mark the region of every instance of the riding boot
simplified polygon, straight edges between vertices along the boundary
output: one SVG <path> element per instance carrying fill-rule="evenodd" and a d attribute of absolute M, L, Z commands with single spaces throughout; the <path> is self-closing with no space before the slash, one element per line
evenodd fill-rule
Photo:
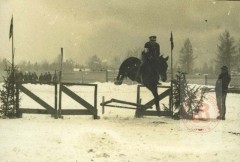
<path fill-rule="evenodd" d="M 159 78 L 159 74 L 157 69 L 154 69 L 154 75 L 158 76 Z M 161 84 L 159 81 L 159 79 L 157 83 L 158 85 L 162 85 Z"/>

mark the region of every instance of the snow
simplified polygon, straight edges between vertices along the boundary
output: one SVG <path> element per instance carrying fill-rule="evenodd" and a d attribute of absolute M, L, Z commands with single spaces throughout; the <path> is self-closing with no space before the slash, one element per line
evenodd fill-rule
<path fill-rule="evenodd" d="M 195 124 L 190 121 L 174 120 L 168 117 L 146 117 L 138 119 L 134 117 L 134 111 L 125 109 L 106 108 L 104 116 L 101 113 L 101 107 L 102 95 L 107 100 L 114 98 L 132 102 L 136 102 L 136 96 L 137 86 L 124 84 L 120 86 L 116 86 L 112 83 L 94 83 L 98 85 L 98 110 L 101 120 L 93 120 L 91 116 L 64 116 L 64 119 L 55 119 L 50 117 L 50 115 L 41 115 L 23 114 L 23 118 L 17 119 L 0 119 L 0 147 L 0 161 L 15 162 L 50 162 L 54 161 L 59 162 L 89 162 L 93 161 L 100 162 L 117 162 L 174 161 L 238 161 L 240 157 L 239 151 L 240 147 L 240 123 L 238 120 L 240 116 L 239 104 L 240 106 L 239 94 L 228 94 L 227 99 L 227 112 L 225 121 L 209 120 L 217 125 L 206 132 L 201 130 L 195 131 L 191 130 L 185 125 L 190 123 L 197 127 L 205 124 L 207 121 L 197 121 Z M 47 85 L 37 85 L 27 84 L 26 87 L 53 106 L 54 104 L 54 87 Z M 93 87 L 87 87 L 71 86 L 69 88 L 78 94 L 93 105 Z M 67 96 L 63 94 L 63 108 L 81 108 L 81 106 Z M 21 93 L 21 107 L 41 107 L 25 95 Z M 152 98 L 151 93 L 143 87 L 141 92 L 143 104 Z M 167 98 L 161 103 L 168 104 Z M 158 90 L 163 92 L 163 89 Z"/>

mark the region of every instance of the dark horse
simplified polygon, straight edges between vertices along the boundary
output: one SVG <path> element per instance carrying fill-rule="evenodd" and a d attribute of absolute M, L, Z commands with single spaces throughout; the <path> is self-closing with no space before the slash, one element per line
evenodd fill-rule
<path fill-rule="evenodd" d="M 167 74 L 166 74 L 168 66 L 167 62 L 168 58 L 169 57 L 164 58 L 163 56 L 160 56 L 155 59 L 151 61 L 145 61 L 141 68 L 140 67 L 141 65 L 141 60 L 135 57 L 131 57 L 126 59 L 120 66 L 118 75 L 114 84 L 121 85 L 125 76 L 129 78 L 133 81 L 137 81 L 138 83 L 142 84 L 148 88 L 152 93 L 154 97 L 156 108 L 159 116 L 160 114 L 160 110 L 157 87 L 159 79 L 159 74 L 161 79 L 164 83 L 167 79 Z M 159 73 L 157 75 L 156 71 L 157 72 Z M 139 67 L 140 68 L 140 72 L 139 69 Z M 139 74 L 139 76 L 136 75 Z"/>

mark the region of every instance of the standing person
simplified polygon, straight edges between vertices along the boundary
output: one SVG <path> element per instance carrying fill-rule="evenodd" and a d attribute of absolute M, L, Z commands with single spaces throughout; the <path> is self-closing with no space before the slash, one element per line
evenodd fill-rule
<path fill-rule="evenodd" d="M 16 82 L 22 82 L 24 80 L 24 76 L 22 72 L 18 70 L 16 70 L 15 79 L 16 77 L 15 81 L 16 79 Z"/>
<path fill-rule="evenodd" d="M 49 71 L 47 74 L 47 82 L 51 82 L 52 80 L 52 76 Z"/>
<path fill-rule="evenodd" d="M 48 80 L 48 73 L 46 71 L 43 75 L 43 82 L 47 82 Z"/>
<path fill-rule="evenodd" d="M 57 82 L 58 80 L 57 74 L 55 69 L 55 72 L 53 76 L 53 82 Z"/>
<path fill-rule="evenodd" d="M 219 117 L 218 115 L 217 119 L 224 120 L 225 120 L 226 108 L 226 99 L 228 88 L 228 86 L 231 80 L 231 78 L 228 72 L 228 68 L 227 66 L 223 66 L 222 68 L 221 66 L 221 74 L 219 76 L 217 81 L 216 82 L 215 88 L 217 104 L 219 112 Z"/>
<path fill-rule="evenodd" d="M 28 76 L 28 71 L 25 71 L 24 76 L 24 81 L 27 82 L 29 81 Z"/>
<path fill-rule="evenodd" d="M 42 72 L 39 77 L 39 81 L 41 84 L 44 80 L 44 76 Z"/>

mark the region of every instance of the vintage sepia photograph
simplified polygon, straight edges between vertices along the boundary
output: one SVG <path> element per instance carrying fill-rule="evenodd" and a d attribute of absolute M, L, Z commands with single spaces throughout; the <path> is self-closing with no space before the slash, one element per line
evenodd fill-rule
<path fill-rule="evenodd" d="M 7 162 L 187 162 L 229 162 L 238 162 L 240 158 L 240 107 L 240 21 L 239 17 L 240 1 L 235 0 L 57 0 L 0 0 L 0 162 Z"/>

